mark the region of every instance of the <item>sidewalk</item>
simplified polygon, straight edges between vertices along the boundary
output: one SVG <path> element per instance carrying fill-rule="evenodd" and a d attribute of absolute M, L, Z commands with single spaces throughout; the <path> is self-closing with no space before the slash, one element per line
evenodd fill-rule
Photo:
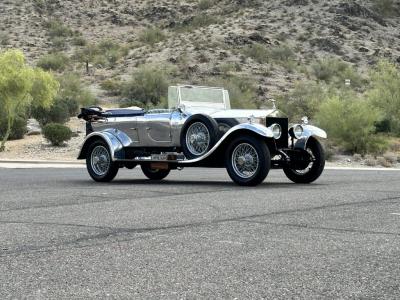
<path fill-rule="evenodd" d="M 0 159 L 0 168 L 14 168 L 16 169 L 21 168 L 25 169 L 26 168 L 85 168 L 85 160 L 65 161 L 61 161 L 39 160 L 12 160 Z"/>

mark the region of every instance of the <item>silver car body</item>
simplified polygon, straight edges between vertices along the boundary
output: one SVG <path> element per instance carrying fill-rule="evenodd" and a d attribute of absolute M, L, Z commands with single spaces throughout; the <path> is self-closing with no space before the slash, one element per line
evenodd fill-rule
<path fill-rule="evenodd" d="M 236 131 L 241 130 L 254 133 L 265 138 L 273 139 L 274 135 L 271 126 L 267 126 L 267 118 L 284 118 L 280 111 L 275 108 L 260 110 L 238 109 L 231 109 L 228 91 L 222 88 L 218 88 L 180 85 L 170 87 L 168 93 L 168 109 L 153 110 L 133 116 L 116 116 L 110 115 L 91 124 L 93 132 L 87 135 L 78 158 L 82 159 L 86 157 L 85 147 L 93 137 L 101 138 L 108 144 L 114 161 L 125 159 L 123 151 L 126 148 L 159 148 L 161 153 L 163 149 L 179 148 L 182 128 L 187 120 L 193 115 L 202 114 L 217 120 L 223 131 L 219 140 L 206 154 L 193 160 L 182 160 L 181 163 L 193 163 L 209 157 L 223 142 Z M 295 147 L 304 147 L 309 137 L 313 136 L 322 138 L 326 138 L 326 134 L 322 129 L 309 125 L 303 124 L 304 130 Z M 289 139 L 287 132 L 282 137 Z M 135 160 L 147 159 L 139 157 Z"/>

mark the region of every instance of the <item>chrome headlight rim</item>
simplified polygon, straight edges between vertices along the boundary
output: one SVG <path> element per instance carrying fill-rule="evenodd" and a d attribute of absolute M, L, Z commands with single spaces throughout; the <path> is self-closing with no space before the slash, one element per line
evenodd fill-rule
<path fill-rule="evenodd" d="M 304 127 L 302 125 L 298 124 L 297 124 L 292 127 L 293 131 L 292 131 L 295 138 L 298 139 L 302 137 L 304 131 Z"/>
<path fill-rule="evenodd" d="M 282 129 L 281 125 L 280 125 L 276 123 L 274 124 L 273 124 L 269 127 L 273 134 L 274 139 L 279 139 L 282 135 Z"/>

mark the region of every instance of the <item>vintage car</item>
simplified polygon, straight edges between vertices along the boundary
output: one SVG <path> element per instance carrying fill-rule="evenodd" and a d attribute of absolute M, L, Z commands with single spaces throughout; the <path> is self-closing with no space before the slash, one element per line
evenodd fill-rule
<path fill-rule="evenodd" d="M 309 183 L 315 181 L 322 174 L 325 164 L 324 151 L 318 139 L 328 137 L 323 130 L 308 124 L 308 120 L 304 117 L 301 123 L 289 125 L 288 120 L 273 104 L 271 109 L 259 110 L 231 109 L 228 91 L 222 88 L 180 85 L 168 87 L 168 109 L 143 110 L 137 107 L 104 110 L 99 107 L 82 108 L 79 117 L 85 119 L 87 135 L 77 159 L 86 159 L 87 169 L 90 175 L 95 181 L 106 182 L 111 181 L 122 166 L 131 169 L 140 165 L 143 172 L 149 179 L 160 180 L 166 177 L 170 171 L 190 167 L 226 168 L 229 175 L 233 181 L 240 185 L 254 186 L 264 181 L 271 168 L 282 169 L 289 179 L 296 183 Z"/>

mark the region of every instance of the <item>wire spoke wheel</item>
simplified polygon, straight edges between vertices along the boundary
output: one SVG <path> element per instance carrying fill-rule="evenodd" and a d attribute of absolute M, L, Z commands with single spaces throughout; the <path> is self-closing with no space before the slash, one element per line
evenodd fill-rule
<path fill-rule="evenodd" d="M 189 151 L 194 155 L 199 156 L 205 154 L 210 144 L 210 135 L 209 131 L 207 127 L 204 123 L 200 122 L 194 122 L 188 129 L 186 135 L 186 144 Z"/>
<path fill-rule="evenodd" d="M 250 178 L 255 175 L 258 169 L 259 165 L 259 158 L 256 149 L 251 145 L 247 143 L 242 143 L 237 145 L 233 152 L 232 156 L 232 160 L 231 162 L 234 170 L 236 174 L 242 178 Z"/>
<path fill-rule="evenodd" d="M 91 154 L 91 166 L 94 173 L 98 176 L 104 176 L 109 170 L 111 161 L 110 156 L 108 151 L 105 147 L 101 145 L 97 145 L 93 150 Z"/>
<path fill-rule="evenodd" d="M 307 147 L 306 151 L 309 153 L 311 160 L 307 167 L 303 169 L 295 169 L 292 171 L 300 175 L 304 175 L 310 172 L 311 171 L 314 164 L 315 158 L 315 156 L 312 149 L 309 147 Z"/>

